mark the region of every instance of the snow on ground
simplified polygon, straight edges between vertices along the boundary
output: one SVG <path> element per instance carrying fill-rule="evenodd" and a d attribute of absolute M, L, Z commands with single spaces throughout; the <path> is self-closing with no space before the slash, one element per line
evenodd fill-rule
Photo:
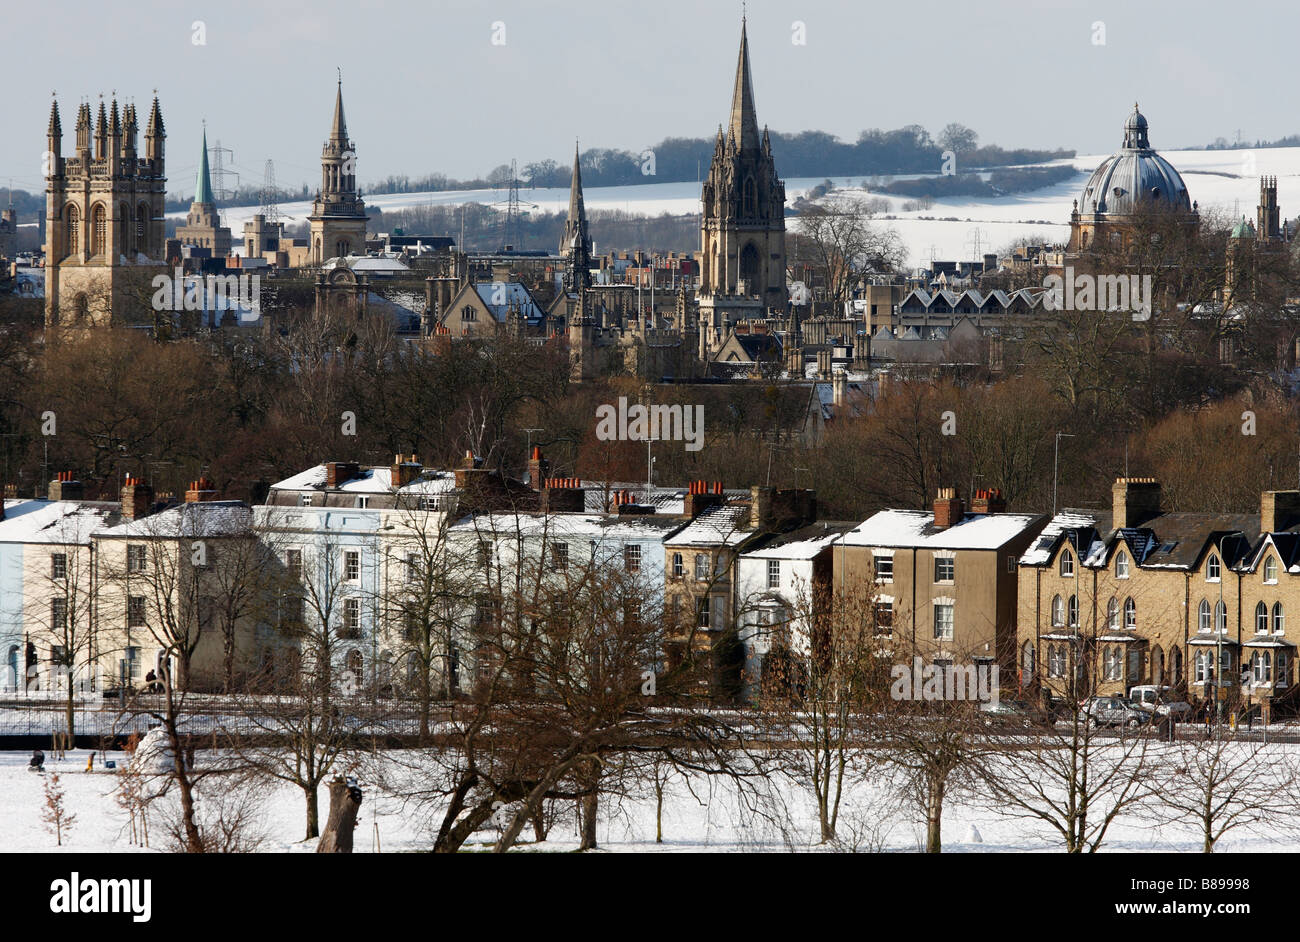
<path fill-rule="evenodd" d="M 909 197 L 886 196 L 897 219 L 891 220 L 906 245 L 912 266 L 927 264 L 931 257 L 948 260 L 974 258 L 978 236 L 979 252 L 994 251 L 1016 241 L 1036 237 L 1065 242 L 1072 202 L 1080 193 L 1088 175 L 1109 155 L 1096 154 L 1049 162 L 1040 166 L 1066 164 L 1078 171 L 1074 178 L 1034 191 L 993 199 L 967 197 L 935 200 L 930 210 L 901 211 Z M 1203 209 L 1216 208 L 1230 214 L 1254 217 L 1260 174 L 1277 176 L 1278 199 L 1284 215 L 1300 213 L 1300 148 L 1264 148 L 1232 151 L 1160 151 L 1182 174 L 1192 197 Z M 685 182 L 585 188 L 587 209 L 617 210 L 646 215 L 699 213 L 700 183 Z M 365 195 L 366 204 L 388 211 L 431 205 L 490 204 L 504 200 L 503 190 L 473 190 Z M 568 188 L 520 189 L 521 199 L 542 211 L 564 212 L 568 205 Z M 222 217 L 238 239 L 244 225 L 259 209 L 255 206 L 223 209 Z M 826 178 L 814 177 L 786 179 L 787 203 L 792 203 Z M 281 211 L 299 222 L 310 214 L 311 201 L 282 202 Z M 835 187 L 861 190 L 872 178 L 858 176 L 831 178 Z M 878 177 L 885 181 L 917 178 L 917 173 Z M 185 211 L 169 213 L 170 218 L 184 218 Z"/>
<path fill-rule="evenodd" d="M 603 801 L 597 841 L 608 852 L 720 852 L 818 850 L 813 797 L 782 780 L 757 804 L 741 802 L 723 780 L 695 776 L 688 789 L 681 778 L 668 782 L 663 815 L 664 843 L 655 844 L 655 808 L 653 796 L 619 802 Z M 8 852 L 58 852 L 54 837 L 43 829 L 40 814 L 44 804 L 43 783 L 51 772 L 59 774 L 67 808 L 78 816 L 63 845 L 72 852 L 141 852 L 129 843 L 125 814 L 113 800 L 119 775 L 97 762 L 95 772 L 85 772 L 88 750 L 75 750 L 61 761 L 47 755 L 45 776 L 27 771 L 29 753 L 0 752 L 0 848 Z M 941 832 L 945 852 L 1057 852 L 1061 846 L 1045 826 L 1003 816 L 977 802 L 950 799 Z M 389 852 L 427 850 L 432 843 L 433 815 L 404 804 L 367 780 L 367 769 L 356 769 L 366 795 L 355 837 L 355 852 Z M 876 823 L 889 795 L 861 786 L 846 799 L 840 820 L 841 849 L 914 852 L 922 848 L 924 831 L 907 810 L 893 810 L 883 825 Z M 302 792 L 288 784 L 276 786 L 263 806 L 264 852 L 313 852 L 316 841 L 303 842 L 304 810 Z M 1123 817 L 1111 827 L 1103 850 L 1125 852 L 1201 850 L 1194 829 Z M 1231 833 L 1218 844 L 1219 852 L 1300 851 L 1300 841 L 1293 837 L 1279 843 L 1263 826 L 1251 824 Z M 524 844 L 519 850 L 564 852 L 578 847 L 575 818 L 565 807 L 544 844 Z M 405 773 L 390 756 L 380 759 L 386 782 L 398 781 Z M 484 850 L 498 832 L 489 826 L 466 847 L 470 850 Z M 163 845 L 162 827 L 151 818 L 151 851 Z M 328 794 L 321 788 L 321 823 L 328 813 Z M 109 752 L 108 758 L 124 766 L 125 754 Z M 1300 745 L 1276 745 L 1268 748 L 1296 752 Z M 1153 742 L 1152 751 L 1171 747 Z M 531 825 L 522 837 L 531 840 Z"/>

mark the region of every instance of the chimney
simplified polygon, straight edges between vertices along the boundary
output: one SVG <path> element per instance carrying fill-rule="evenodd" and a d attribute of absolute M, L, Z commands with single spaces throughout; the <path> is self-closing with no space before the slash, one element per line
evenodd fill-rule
<path fill-rule="evenodd" d="M 843 407 L 846 403 L 848 391 L 848 376 L 846 372 L 841 371 L 833 374 L 832 381 L 833 405 L 837 408 Z"/>
<path fill-rule="evenodd" d="M 1265 534 L 1283 531 L 1300 521 L 1300 491 L 1294 490 L 1266 491 L 1261 493 L 1260 533 Z"/>
<path fill-rule="evenodd" d="M 527 466 L 530 486 L 536 490 L 541 490 L 549 476 L 550 464 L 543 456 L 540 446 L 532 446 Z"/>
<path fill-rule="evenodd" d="M 684 500 L 684 515 L 693 520 L 704 512 L 725 502 L 721 481 L 709 483 L 701 480 L 692 483 Z"/>
<path fill-rule="evenodd" d="M 964 502 L 956 494 L 955 488 L 948 487 L 939 489 L 933 505 L 934 517 L 933 524 L 936 529 L 946 529 L 960 522 L 964 515 Z"/>
<path fill-rule="evenodd" d="M 976 490 L 971 503 L 970 512 L 977 514 L 997 514 L 1006 512 L 1006 502 L 999 488 L 985 488 Z"/>
<path fill-rule="evenodd" d="M 542 513 L 572 512 L 576 514 L 585 510 L 585 491 L 579 478 L 548 478 L 543 480 L 541 491 L 540 509 Z"/>
<path fill-rule="evenodd" d="M 124 520 L 131 521 L 146 517 L 152 511 L 154 500 L 154 490 L 140 479 L 132 477 L 126 477 L 121 492 L 121 513 Z"/>
<path fill-rule="evenodd" d="M 350 480 L 359 476 L 361 467 L 355 462 L 328 462 L 326 466 L 326 486 L 331 489 L 336 488 Z"/>
<path fill-rule="evenodd" d="M 1113 520 L 1112 525 L 1117 529 L 1134 527 L 1161 512 L 1161 486 L 1155 478 L 1148 477 L 1142 478 L 1132 477 L 1128 478 L 1117 478 L 1112 489 Z"/>
<path fill-rule="evenodd" d="M 65 471 L 57 474 L 55 479 L 50 481 L 48 491 L 48 497 L 50 501 L 67 500 L 84 500 L 84 485 L 70 472 Z"/>
<path fill-rule="evenodd" d="M 185 502 L 190 503 L 215 500 L 217 496 L 217 491 L 213 483 L 204 477 L 191 482 L 185 494 Z"/>
<path fill-rule="evenodd" d="M 414 454 L 410 455 L 396 454 L 391 469 L 391 485 L 395 488 L 405 487 L 414 481 L 421 474 L 422 467 Z"/>

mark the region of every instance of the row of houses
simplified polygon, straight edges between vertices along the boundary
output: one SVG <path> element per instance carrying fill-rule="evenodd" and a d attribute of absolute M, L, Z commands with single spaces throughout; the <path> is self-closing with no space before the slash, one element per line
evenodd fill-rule
<path fill-rule="evenodd" d="M 87 501 L 72 474 L 59 474 L 44 500 L 5 500 L 0 530 L 0 689 L 18 695 L 76 687 L 87 692 L 144 684 L 148 675 L 182 671 L 191 686 L 216 689 L 258 678 L 291 677 L 302 669 L 304 627 L 331 638 L 330 657 L 361 688 L 397 694 L 429 679 L 448 697 L 475 683 L 478 641 L 518 595 L 526 573 L 562 587 L 579 572 L 615 574 L 633 589 L 638 618 L 661 618 L 667 627 L 654 664 L 697 663 L 699 693 L 724 702 L 745 702 L 763 691 L 790 689 L 789 663 L 808 665 L 837 623 L 866 624 L 874 653 L 889 660 L 998 664 L 1004 697 L 1124 692 L 1136 684 L 1172 685 L 1195 697 L 1290 704 L 1297 628 L 1288 629 L 1287 608 L 1300 605 L 1300 491 L 1266 491 L 1258 514 L 1185 514 L 1165 510 L 1156 480 L 1120 478 L 1106 510 L 1069 509 L 1058 514 L 1010 513 L 997 489 L 979 490 L 967 500 L 945 487 L 927 510 L 886 509 L 861 522 L 820 520 L 812 490 L 756 487 L 737 490 L 699 480 L 682 489 L 552 476 L 539 448 L 531 452 L 526 480 L 514 480 L 468 454 L 459 469 L 426 469 L 410 454 L 380 468 L 330 461 L 277 483 L 260 506 L 220 500 L 209 482 L 195 481 L 181 500 L 159 500 L 142 480 L 128 479 L 117 502 Z M 447 627 L 434 658 L 412 649 L 411 621 L 436 580 Z"/>

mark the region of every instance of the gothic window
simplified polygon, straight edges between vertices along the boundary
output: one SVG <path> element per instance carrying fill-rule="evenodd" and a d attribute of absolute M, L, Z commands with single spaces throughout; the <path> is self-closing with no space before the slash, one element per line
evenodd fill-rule
<path fill-rule="evenodd" d="M 746 217 L 753 217 L 757 215 L 757 200 L 756 187 L 752 177 L 746 177 L 743 185 L 742 208 L 742 214 Z"/>
<path fill-rule="evenodd" d="M 65 243 L 68 256 L 77 255 L 80 249 L 80 214 L 78 206 L 70 203 L 65 210 Z"/>
<path fill-rule="evenodd" d="M 151 220 L 151 212 L 148 203 L 141 203 L 137 206 L 136 215 L 136 227 L 137 251 L 146 254 L 150 252 L 149 239 L 149 224 Z"/>
<path fill-rule="evenodd" d="M 131 249 L 130 212 L 130 208 L 128 204 L 122 203 L 119 208 L 119 251 L 124 254 L 129 254 Z"/>
<path fill-rule="evenodd" d="M 99 256 L 105 254 L 107 247 L 107 214 L 103 203 L 95 205 L 92 212 L 91 256 Z"/>
<path fill-rule="evenodd" d="M 759 272 L 760 266 L 759 253 L 753 242 L 746 244 L 740 255 L 740 277 L 745 283 L 745 291 L 751 293 L 760 289 Z"/>

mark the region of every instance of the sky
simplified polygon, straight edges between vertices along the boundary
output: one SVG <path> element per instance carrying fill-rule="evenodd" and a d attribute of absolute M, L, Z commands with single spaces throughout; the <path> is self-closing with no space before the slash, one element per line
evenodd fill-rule
<path fill-rule="evenodd" d="M 570 0 L 370 0 L 363 4 L 316 0 L 133 0 L 125 5 L 92 0 L 47 0 L 24 16 L 0 63 L 6 93 L 0 149 L 0 184 L 39 192 L 51 91 L 57 91 L 69 152 L 77 103 L 104 95 L 135 101 L 143 119 L 156 87 L 166 121 L 169 192 L 192 195 L 204 120 L 210 143 L 220 141 L 242 184 L 260 185 L 268 157 L 281 187 L 318 184 L 320 147 L 329 131 L 337 67 L 342 68 L 345 108 L 362 186 L 392 174 L 476 177 L 509 160 L 571 159 L 573 145 L 640 150 L 668 136 L 710 136 L 728 115 L 740 28 L 741 0 L 657 0 L 647 3 Z M 820 0 L 749 0 L 747 15 L 758 120 L 781 132 L 819 129 L 853 141 L 864 128 L 921 124 L 935 134 L 952 120 L 974 128 L 983 143 L 1109 153 L 1121 144 L 1123 122 L 1136 99 L 1150 121 L 1152 146 L 1168 150 L 1224 138 L 1272 139 L 1300 131 L 1300 118 L 1290 106 L 1291 40 L 1300 26 L 1300 7 L 1271 3 L 1078 0 L 878 3 Z"/>

